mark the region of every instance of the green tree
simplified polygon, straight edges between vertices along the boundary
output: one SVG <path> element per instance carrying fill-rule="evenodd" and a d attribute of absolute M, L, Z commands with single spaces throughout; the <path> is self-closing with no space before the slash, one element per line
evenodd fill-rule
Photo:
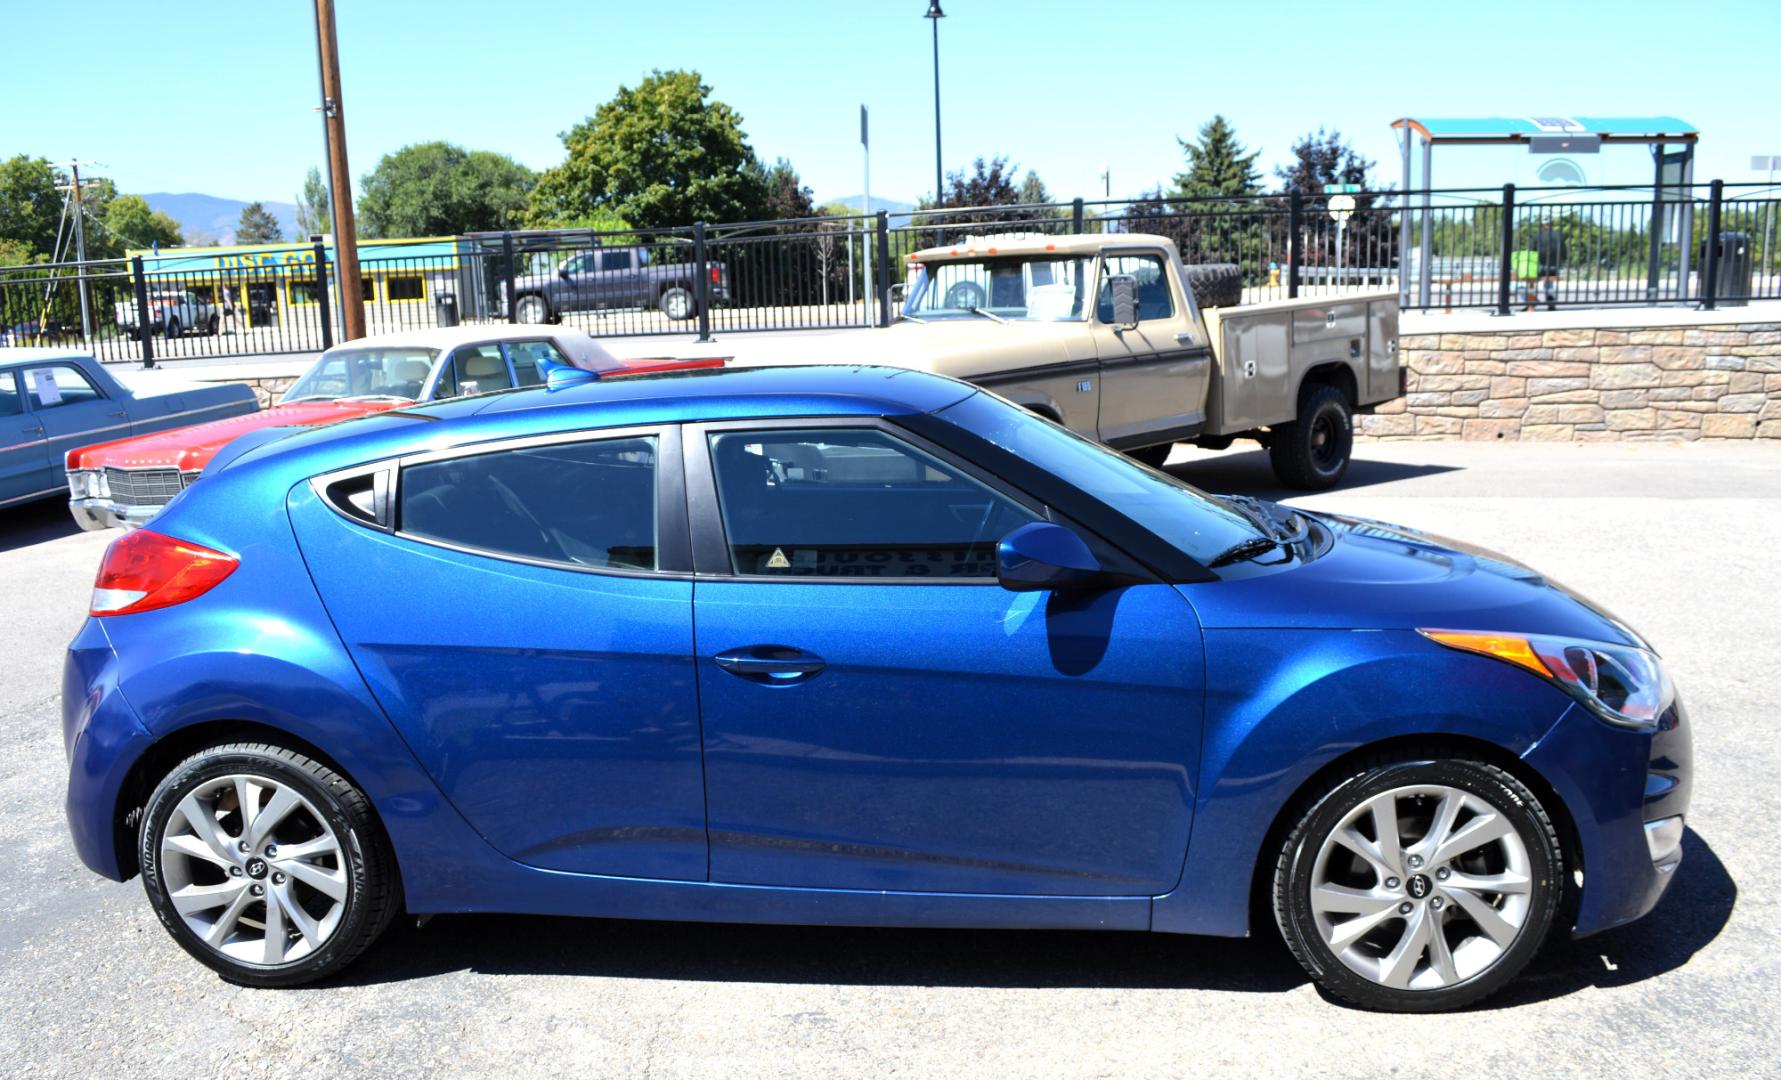
<path fill-rule="evenodd" d="M 1316 132 L 1303 135 L 1292 145 L 1292 163 L 1274 170 L 1285 191 L 1297 191 L 1303 195 L 1308 235 L 1302 238 L 1306 262 L 1337 263 L 1352 267 L 1381 264 L 1396 255 L 1390 208 L 1381 203 L 1379 195 L 1355 194 L 1355 208 L 1341 229 L 1334 228 L 1327 215 L 1327 184 L 1356 184 L 1365 192 L 1373 188 L 1372 170 L 1375 163 L 1359 155 L 1335 129 L 1327 131 L 1320 126 Z M 1277 219 L 1272 223 L 1277 233 L 1276 249 L 1285 251 L 1284 223 Z M 1337 252 L 1337 236 L 1341 236 L 1341 253 Z"/>
<path fill-rule="evenodd" d="M 1358 184 L 1364 189 L 1370 187 L 1370 173 L 1375 163 L 1364 158 L 1346 142 L 1337 130 L 1326 131 L 1320 126 L 1316 132 L 1303 135 L 1291 147 L 1292 161 L 1288 166 L 1276 166 L 1275 176 L 1282 181 L 1284 190 L 1295 190 L 1308 195 L 1320 194 L 1326 184 Z"/>
<path fill-rule="evenodd" d="M 800 176 L 788 160 L 781 157 L 769 168 L 765 169 L 765 182 L 767 189 L 767 202 L 773 219 L 790 219 L 807 218 L 818 216 L 811 189 L 802 184 Z"/>
<path fill-rule="evenodd" d="M 537 175 L 508 156 L 490 151 L 469 151 L 441 140 L 408 146 L 385 156 L 372 172 L 362 178 L 358 207 L 360 230 L 368 239 L 455 235 L 468 232 L 500 230 L 519 226 Z"/>
<path fill-rule="evenodd" d="M 1202 198 L 1211 196 L 1244 197 L 1258 194 L 1261 190 L 1261 175 L 1255 164 L 1260 151 L 1247 151 L 1237 138 L 1234 127 L 1221 115 L 1216 115 L 1200 128 L 1195 142 L 1177 138 L 1188 163 L 1188 170 L 1173 176 L 1174 195 L 1186 198 Z"/>
<path fill-rule="evenodd" d="M 0 241 L 9 241 L 34 255 L 49 256 L 54 250 L 62 209 L 63 195 L 56 190 L 56 177 L 47 160 L 21 154 L 0 163 Z"/>
<path fill-rule="evenodd" d="M 255 244 L 276 243 L 284 239 L 279 223 L 275 216 L 265 209 L 261 202 L 255 201 L 244 207 L 241 213 L 236 231 L 236 244 Z"/>
<path fill-rule="evenodd" d="M 683 226 L 695 221 L 732 222 L 763 219 L 771 213 L 766 176 L 746 138 L 739 113 L 711 96 L 711 89 L 695 71 L 656 71 L 634 87 L 621 87 L 613 99 L 599 106 L 593 115 L 563 134 L 566 161 L 542 174 L 532 200 L 528 221 L 543 225 L 609 205 L 640 228 Z"/>
<path fill-rule="evenodd" d="M 1021 203 L 1028 204 L 1045 204 L 1053 201 L 1051 194 L 1042 180 L 1036 172 L 1028 170 L 1018 190 L 1018 198 Z"/>
<path fill-rule="evenodd" d="M 166 248 L 182 246 L 185 242 L 179 223 L 163 212 L 152 210 L 146 200 L 136 195 L 123 195 L 112 200 L 105 206 L 103 219 L 104 230 L 110 240 L 126 249 Z"/>
<path fill-rule="evenodd" d="M 319 168 L 313 166 L 309 169 L 296 200 L 296 220 L 299 239 L 331 232 L 331 210 L 330 195 Z"/>

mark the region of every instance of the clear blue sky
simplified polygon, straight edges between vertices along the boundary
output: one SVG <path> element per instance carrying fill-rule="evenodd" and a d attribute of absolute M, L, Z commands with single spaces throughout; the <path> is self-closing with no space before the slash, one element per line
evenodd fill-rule
<path fill-rule="evenodd" d="M 1281 2 L 1260 5 L 1153 0 L 946 0 L 940 36 L 946 166 L 955 170 L 976 155 L 1002 154 L 1039 173 L 1058 197 L 1099 195 L 1105 165 L 1116 197 L 1162 183 L 1182 165 L 1175 139 L 1222 111 L 1268 167 L 1283 159 L 1294 137 L 1321 124 L 1341 129 L 1391 182 L 1399 173 L 1390 120 L 1403 115 L 1677 115 L 1703 130 L 1697 178 L 1748 179 L 1751 154 L 1781 154 L 1773 44 L 1781 38 L 1781 2 L 1714 0 L 1708 3 L 1497 0 L 1490 4 Z M 560 133 L 652 68 L 693 67 L 741 114 L 754 149 L 764 158 L 789 157 L 821 200 L 860 191 L 857 105 L 872 107 L 874 194 L 911 201 L 933 187 L 932 70 L 926 0 L 677 0 L 673 3 L 434 0 L 338 0 L 350 156 L 355 179 L 403 144 L 434 139 L 505 152 L 538 169 L 561 160 Z M 312 6 L 303 0 L 188 0 L 173 6 L 129 0 L 84 0 L 83 4 L 7 3 L 5 63 L 0 63 L 0 153 L 98 159 L 123 191 L 198 191 L 235 198 L 291 200 L 307 167 L 322 160 Z M 1438 185 L 1527 182 L 1525 153 L 1460 149 L 1436 154 Z M 1650 173 L 1645 151 L 1629 148 L 1601 157 L 1596 182 L 1643 182 Z"/>

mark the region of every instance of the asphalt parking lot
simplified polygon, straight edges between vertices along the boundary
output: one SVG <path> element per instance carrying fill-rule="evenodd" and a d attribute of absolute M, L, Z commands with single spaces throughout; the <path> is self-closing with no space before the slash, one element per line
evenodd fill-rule
<path fill-rule="evenodd" d="M 1685 859 L 1665 900 L 1645 921 L 1583 941 L 1556 944 L 1507 993 L 1460 1015 L 1420 1017 L 1361 1014 L 1323 1000 L 1275 940 L 1229 941 L 1151 935 L 773 928 L 501 917 L 446 917 L 392 934 L 337 983 L 290 992 L 229 987 L 186 957 L 156 923 L 136 882 L 119 886 L 90 874 L 75 859 L 61 814 L 66 771 L 59 732 L 60 652 L 80 620 L 105 535 L 77 533 L 59 503 L 0 512 L 0 950 L 0 1072 L 17 1076 L 156 1075 L 906 1075 L 1781 1076 L 1781 731 L 1773 698 L 1781 680 L 1781 446 L 1423 444 L 1364 445 L 1344 490 L 1292 501 L 1410 524 L 1498 548 L 1594 598 L 1643 631 L 1665 657 L 1694 717 L 1698 775 Z M 1261 453 L 1179 457 L 1170 468 L 1205 488 L 1279 496 Z"/>

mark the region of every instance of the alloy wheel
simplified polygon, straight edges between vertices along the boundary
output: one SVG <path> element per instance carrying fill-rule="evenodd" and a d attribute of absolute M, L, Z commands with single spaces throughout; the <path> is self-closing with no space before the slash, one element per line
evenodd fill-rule
<path fill-rule="evenodd" d="M 209 948 L 240 963 L 271 966 L 298 961 L 320 949 L 335 932 L 347 907 L 350 889 L 346 860 L 339 839 L 315 806 L 291 785 L 265 776 L 238 773 L 208 779 L 183 797 L 170 815 L 160 843 L 160 870 L 169 903 L 188 929 Z"/>
<path fill-rule="evenodd" d="M 1479 795 L 1446 785 L 1426 784 L 1394 788 L 1369 798 L 1350 810 L 1324 838 L 1313 865 L 1309 902 L 1322 943 L 1349 969 L 1378 985 L 1401 990 L 1434 990 L 1453 986 L 1488 971 L 1510 950 L 1529 920 L 1534 883 L 1528 847 L 1506 815 Z"/>

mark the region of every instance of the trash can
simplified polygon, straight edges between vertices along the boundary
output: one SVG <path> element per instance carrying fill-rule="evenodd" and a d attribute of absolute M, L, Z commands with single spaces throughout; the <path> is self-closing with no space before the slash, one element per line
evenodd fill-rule
<path fill-rule="evenodd" d="M 1746 306 L 1752 291 L 1752 254 L 1749 234 L 1739 231 L 1721 231 L 1719 249 L 1716 253 L 1706 253 L 1705 257 L 1717 259 L 1718 265 L 1715 283 L 1715 303 L 1719 306 Z M 1703 292 L 1707 265 L 1703 259 L 1700 271 Z M 1710 242 L 1703 241 L 1703 250 Z"/>
<path fill-rule="evenodd" d="M 442 292 L 437 295 L 436 302 L 436 309 L 437 325 L 441 327 L 455 327 L 459 325 L 459 315 L 457 298 L 454 292 Z"/>

